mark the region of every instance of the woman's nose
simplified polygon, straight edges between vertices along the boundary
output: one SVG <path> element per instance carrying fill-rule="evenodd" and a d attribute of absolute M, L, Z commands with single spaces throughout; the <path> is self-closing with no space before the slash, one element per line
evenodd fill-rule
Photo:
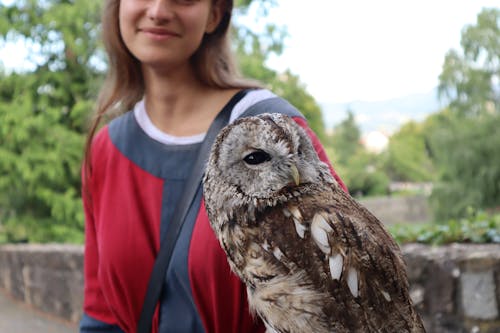
<path fill-rule="evenodd" d="M 164 22 L 168 21 L 172 19 L 174 15 L 174 8 L 172 0 L 151 0 L 149 6 L 147 13 L 148 18 L 158 23 Z"/>

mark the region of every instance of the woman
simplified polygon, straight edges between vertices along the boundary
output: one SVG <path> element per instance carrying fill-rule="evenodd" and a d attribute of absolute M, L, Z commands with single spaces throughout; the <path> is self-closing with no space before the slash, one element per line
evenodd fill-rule
<path fill-rule="evenodd" d="M 270 101 L 279 106 L 276 112 L 284 112 L 290 105 L 266 90 L 258 88 L 256 84 L 237 78 L 228 43 L 228 30 L 233 4 L 233 0 L 106 0 L 102 20 L 103 39 L 109 58 L 109 73 L 101 92 L 96 115 L 88 137 L 83 178 L 86 221 L 84 313 L 79 332 L 135 332 L 151 271 L 164 234 L 203 138 L 212 121 L 222 108 L 231 108 L 231 122 L 250 108 L 259 110 L 259 103 Z M 171 259 L 159 304 L 153 322 L 153 332 L 242 332 L 265 332 L 265 326 L 249 312 L 244 286 L 230 270 L 224 254 L 210 228 L 204 207 L 201 192 L 197 191 L 195 210 L 188 213 Z M 300 114 L 295 114 L 297 122 L 310 133 L 321 159 L 327 160 L 321 145 Z M 94 134 L 102 119 L 116 113 L 122 114 Z"/>

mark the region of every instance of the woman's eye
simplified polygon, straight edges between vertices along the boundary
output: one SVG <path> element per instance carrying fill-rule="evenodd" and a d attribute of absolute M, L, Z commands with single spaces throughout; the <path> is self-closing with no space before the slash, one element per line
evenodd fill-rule
<path fill-rule="evenodd" d="M 263 163 L 271 160 L 271 156 L 267 153 L 263 151 L 255 151 L 244 157 L 245 164 L 246 163 L 251 165 L 255 165 Z"/>

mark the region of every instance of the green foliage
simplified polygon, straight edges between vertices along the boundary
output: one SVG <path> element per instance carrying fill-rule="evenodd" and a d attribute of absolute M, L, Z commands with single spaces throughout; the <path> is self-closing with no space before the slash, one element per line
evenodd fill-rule
<path fill-rule="evenodd" d="M 370 153 L 361 147 L 351 156 L 347 159 L 346 164 L 338 163 L 335 165 L 337 172 L 341 175 L 343 180 L 348 188 L 351 195 L 358 197 L 385 195 L 388 193 L 390 180 L 380 166 L 380 159 L 378 155 Z"/>
<path fill-rule="evenodd" d="M 500 9 L 484 9 L 478 16 L 476 25 L 465 26 L 462 32 L 461 50 L 451 50 L 447 53 L 439 80 L 439 94 L 450 103 L 445 109 L 429 117 L 422 124 L 408 123 L 392 136 L 385 157 L 384 167 L 392 179 L 406 181 L 432 181 L 434 185 L 430 200 L 436 220 L 458 219 L 466 214 L 468 207 L 476 207 L 480 209 L 494 208 L 500 206 L 500 137 L 497 130 L 500 126 L 500 89 L 499 84 L 500 76 Z"/>
<path fill-rule="evenodd" d="M 288 101 L 302 112 L 308 121 L 309 126 L 317 135 L 322 142 L 325 142 L 326 136 L 324 129 L 324 124 L 321 109 L 315 100 L 307 91 L 305 86 L 300 82 L 299 77 L 293 74 L 289 71 L 277 75 L 269 84 L 271 90 Z"/>
<path fill-rule="evenodd" d="M 431 197 L 431 204 L 438 219 L 457 218 L 464 215 L 468 207 L 486 208 L 500 206 L 500 135 L 498 131 L 500 124 L 500 92 L 498 83 L 500 76 L 500 9 L 485 9 L 479 14 L 476 25 L 467 26 L 463 31 L 461 42 L 463 53 L 453 50 L 447 54 L 440 79 L 440 93 L 451 100 L 447 109 L 432 117 L 427 121 L 428 145 L 435 166 L 438 172 L 438 178 Z"/>
<path fill-rule="evenodd" d="M 334 127 L 333 134 L 331 137 L 331 141 L 335 149 L 337 155 L 337 159 L 336 161 L 342 165 L 347 165 L 349 160 L 358 151 L 363 148 L 360 143 L 361 136 L 361 132 L 357 124 L 356 124 L 354 115 L 352 110 L 347 110 L 347 116 L 344 120 Z"/>
<path fill-rule="evenodd" d="M 436 163 L 439 167 L 439 180 L 435 185 L 430 201 L 435 213 L 436 218 L 443 219 L 462 216 L 469 207 L 492 208 L 500 205 L 500 131 L 500 114 L 485 114 L 481 117 L 475 118 L 464 118 L 451 113 L 443 113 L 439 119 L 440 131 L 434 131 L 431 138 Z"/>
<path fill-rule="evenodd" d="M 265 9 L 268 6 L 275 6 L 276 4 L 276 0 L 236 0 L 234 3 L 235 8 L 241 12 L 246 12 L 250 6 L 251 4 L 258 3 Z"/>
<path fill-rule="evenodd" d="M 81 211 L 79 195 L 79 174 L 81 154 L 83 147 L 83 136 L 68 125 L 79 123 L 80 120 L 71 121 L 71 109 L 65 109 L 62 105 L 35 104 L 29 90 L 16 92 L 8 102 L 0 99 L 0 207 L 6 207 L 1 217 L 5 231 L 11 242 L 26 238 L 32 241 L 42 241 L 47 236 L 56 236 L 58 230 L 66 228 L 83 230 L 83 216 Z M 84 108 L 85 101 L 74 105 L 72 109 Z M 24 75 L 23 77 L 27 82 L 32 75 Z M 23 228 L 27 231 L 23 234 L 18 231 Z"/>
<path fill-rule="evenodd" d="M 65 69 L 69 71 L 78 71 L 80 75 L 87 73 L 86 67 L 93 67 L 99 42 L 98 28 L 100 0 L 76 0 L 72 1 L 64 0 L 49 0 L 45 1 L 27 0 L 20 0 L 9 6 L 0 4 L 0 36 L 7 41 L 21 40 L 25 41 L 27 45 L 31 45 L 34 65 L 40 67 L 46 67 L 53 71 L 60 73 L 59 69 Z"/>
<path fill-rule="evenodd" d="M 0 82 L 0 202 L 3 239 L 10 242 L 27 241 L 35 242 L 54 241 L 83 241 L 83 216 L 80 197 L 80 168 L 87 116 L 91 113 L 97 85 L 101 77 L 97 64 L 99 57 L 99 45 L 97 32 L 100 0 L 62 1 L 19 1 L 10 6 L 0 5 L 0 37 L 4 40 L 22 39 L 28 45 L 38 45 L 39 49 L 32 52 L 37 55 L 32 60 L 33 69 L 18 73 L 4 74 Z"/>
<path fill-rule="evenodd" d="M 384 169 L 392 180 L 396 181 L 419 182 L 427 182 L 435 179 L 435 172 L 432 160 L 429 155 L 426 129 L 423 125 L 413 122 L 409 122 L 400 128 L 398 132 L 394 134 L 390 137 L 389 144 L 386 151 L 383 156 L 384 162 Z"/>
<path fill-rule="evenodd" d="M 498 87 L 498 81 L 500 77 L 500 34 L 500 8 L 483 9 L 478 16 L 476 25 L 466 26 L 462 33 L 461 39 L 462 53 L 452 49 L 446 56 L 440 78 L 439 91 L 441 96 L 446 96 L 450 101 L 450 108 L 460 115 L 476 115 L 486 112 L 498 112 L 499 108 L 500 98 Z"/>
<path fill-rule="evenodd" d="M 380 157 L 367 151 L 360 143 L 361 132 L 355 121 L 354 115 L 351 110 L 347 110 L 347 117 L 333 129 L 333 134 L 328 138 L 326 150 L 330 159 L 334 164 L 336 170 L 340 175 L 348 188 L 350 193 L 355 196 L 364 196 L 385 195 L 388 190 L 390 180 L 387 176 L 381 169 Z"/>
<path fill-rule="evenodd" d="M 428 244 L 439 245 L 456 242 L 463 243 L 500 243 L 500 214 L 494 215 L 489 215 L 483 212 L 469 214 L 469 216 L 458 220 L 454 219 L 449 220 L 445 223 L 437 224 L 438 223 L 428 224 L 404 224 L 389 226 L 389 230 L 398 243 L 413 243 L 415 242 Z"/>
<path fill-rule="evenodd" d="M 257 7 L 258 12 L 257 13 L 259 20 L 265 19 L 269 13 L 269 10 L 277 5 L 276 0 L 236 0 L 234 2 L 235 16 L 243 16 L 247 15 L 250 10 L 250 8 L 254 6 Z M 245 27 L 241 26 L 238 26 L 238 30 Z M 271 26 L 275 26 L 273 23 Z"/>

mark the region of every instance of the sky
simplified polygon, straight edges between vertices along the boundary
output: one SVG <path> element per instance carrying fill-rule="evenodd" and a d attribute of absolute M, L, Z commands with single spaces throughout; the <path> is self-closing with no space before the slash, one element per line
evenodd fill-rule
<path fill-rule="evenodd" d="M 485 7 L 500 7 L 500 0 L 328 0 L 276 0 L 278 5 L 270 11 L 269 20 L 286 26 L 289 34 L 284 52 L 280 57 L 271 59 L 269 65 L 278 70 L 289 69 L 300 77 L 309 92 L 320 104 L 345 103 L 355 101 L 380 101 L 414 94 L 427 93 L 437 86 L 439 76 L 446 52 L 452 48 L 459 49 L 461 29 L 468 24 L 475 24 L 478 13 Z M 20 44 L 0 45 L 0 60 L 6 68 L 26 66 L 26 49 Z M 249 24 L 259 26 L 261 20 Z M 10 3 L 14 0 L 0 0 L 4 3 Z"/>
<path fill-rule="evenodd" d="M 476 24 L 477 14 L 484 8 L 500 7 L 500 0 L 349 0 L 345 1 L 333 0 L 277 0 L 278 6 L 270 11 L 270 20 L 287 26 L 289 34 L 284 53 L 278 58 L 272 59 L 268 64 L 279 71 L 287 68 L 299 76 L 315 99 L 322 104 L 358 101 L 380 101 L 415 94 L 427 93 L 437 86 L 446 52 L 452 48 L 460 49 L 461 31 L 466 24 Z"/>

